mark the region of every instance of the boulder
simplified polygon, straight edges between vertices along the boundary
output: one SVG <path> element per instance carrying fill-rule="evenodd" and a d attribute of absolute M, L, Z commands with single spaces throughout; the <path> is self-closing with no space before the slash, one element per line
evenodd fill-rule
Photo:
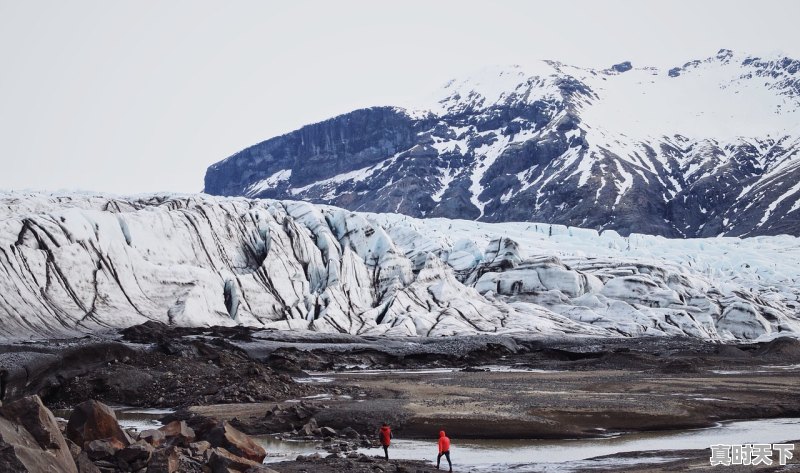
<path fill-rule="evenodd" d="M 146 464 L 150 461 L 155 449 L 148 443 L 142 440 L 138 440 L 138 441 L 120 450 L 116 454 L 116 458 L 125 462 L 130 465 L 142 463 Z"/>
<path fill-rule="evenodd" d="M 80 452 L 75 458 L 75 462 L 78 469 L 78 473 L 101 473 L 99 468 L 92 462 L 86 452 Z"/>
<path fill-rule="evenodd" d="M 5 404 L 0 411 L 0 471 L 19 472 L 77 473 L 78 470 L 69 448 L 60 431 L 53 415 L 41 402 L 38 396 L 30 396 Z"/>
<path fill-rule="evenodd" d="M 106 439 L 98 439 L 90 441 L 86 445 L 85 451 L 91 460 L 111 460 L 116 454 L 116 453 L 126 447 L 122 442 L 113 438 Z"/>
<path fill-rule="evenodd" d="M 170 446 L 166 448 L 155 451 L 147 468 L 147 473 L 175 473 L 179 471 L 180 457 L 179 453 L 175 447 Z"/>
<path fill-rule="evenodd" d="M 211 469 L 211 473 L 229 473 L 232 471 L 256 473 L 278 473 L 260 463 L 233 454 L 222 448 L 213 448 L 208 465 Z"/>
<path fill-rule="evenodd" d="M 236 429 L 225 420 L 207 433 L 205 439 L 214 447 L 222 447 L 237 456 L 240 456 L 261 464 L 266 456 L 266 451 L 249 436 Z"/>
<path fill-rule="evenodd" d="M 144 441 L 154 447 L 158 447 L 162 445 L 166 441 L 166 436 L 164 432 L 160 430 L 148 429 L 150 430 L 144 430 L 140 432 L 137 438 L 140 440 Z"/>
<path fill-rule="evenodd" d="M 194 430 L 187 425 L 186 421 L 180 420 L 182 421 L 175 420 L 158 429 L 160 431 L 165 435 L 167 444 L 184 447 L 188 447 L 190 443 L 194 442 L 196 436 Z"/>
<path fill-rule="evenodd" d="M 181 454 L 179 457 L 178 468 L 179 473 L 208 473 L 210 468 L 206 465 L 206 461 L 201 462 L 185 455 Z"/>
<path fill-rule="evenodd" d="M 305 424 L 299 431 L 299 433 L 308 436 L 312 436 L 316 435 L 319 431 L 317 423 L 315 419 L 311 417 L 310 421 Z"/>
<path fill-rule="evenodd" d="M 97 460 L 93 462 L 100 473 L 120 473 L 120 470 L 115 463 L 111 461 L 101 460 Z"/>
<path fill-rule="evenodd" d="M 129 436 L 119 425 L 115 414 L 112 409 L 102 403 L 92 400 L 88 400 L 76 406 L 71 415 L 66 430 L 67 437 L 78 445 L 84 447 L 93 440 L 114 439 L 124 446 L 130 445 L 132 441 Z"/>
<path fill-rule="evenodd" d="M 202 456 L 205 452 L 211 448 L 210 442 L 206 441 L 200 441 L 198 442 L 194 442 L 189 445 L 189 449 L 192 455 L 197 457 Z"/>
<path fill-rule="evenodd" d="M 82 449 L 76 444 L 70 440 L 69 439 L 65 439 L 66 444 L 69 451 L 73 459 L 77 459 L 78 456 L 82 453 Z"/>
<path fill-rule="evenodd" d="M 323 427 L 319 429 L 319 430 L 322 436 L 328 438 L 335 437 L 337 434 L 336 430 L 330 427 Z"/>
<path fill-rule="evenodd" d="M 49 449 L 53 448 L 69 450 L 62 435 L 55 417 L 50 410 L 45 407 L 38 396 L 28 396 L 3 405 L 0 413 L 4 417 L 20 424 L 32 435 L 43 449 Z"/>

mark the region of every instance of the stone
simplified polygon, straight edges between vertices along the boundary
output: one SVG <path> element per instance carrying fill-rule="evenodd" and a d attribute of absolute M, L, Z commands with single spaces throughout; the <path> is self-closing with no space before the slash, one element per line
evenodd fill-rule
<path fill-rule="evenodd" d="M 70 440 L 69 439 L 65 439 L 66 444 L 69 451 L 74 460 L 75 459 L 79 456 L 82 451 L 82 450 L 79 446 Z"/>
<path fill-rule="evenodd" d="M 119 425 L 115 414 L 111 408 L 97 401 L 89 400 L 75 406 L 66 428 L 67 437 L 78 445 L 84 447 L 93 440 L 114 439 L 124 446 L 130 445 L 132 441 L 128 435 Z"/>
<path fill-rule="evenodd" d="M 312 417 L 309 422 L 308 422 L 300 429 L 299 433 L 307 436 L 311 436 L 315 435 L 315 432 L 318 432 L 318 426 L 316 420 Z"/>
<path fill-rule="evenodd" d="M 175 447 L 170 446 L 163 449 L 157 450 L 154 453 L 148 466 L 147 473 L 175 473 L 179 471 L 180 459 L 180 455 Z"/>
<path fill-rule="evenodd" d="M 60 448 L 68 449 L 59 428 L 58 423 L 51 411 L 44 406 L 39 396 L 27 396 L 17 400 L 4 404 L 0 410 L 0 414 L 7 419 L 17 422 L 30 432 L 43 449 Z"/>
<path fill-rule="evenodd" d="M 139 440 L 134 443 L 120 450 L 116 454 L 116 458 L 124 461 L 129 464 L 134 464 L 138 462 L 144 462 L 145 464 L 149 462 L 154 452 L 155 448 L 143 440 Z"/>
<path fill-rule="evenodd" d="M 252 467 L 259 466 L 259 463 L 243 457 L 238 456 L 222 448 L 215 447 L 211 453 L 208 465 L 210 466 L 212 473 L 228 473 L 229 470 L 239 471 L 243 471 Z"/>
<path fill-rule="evenodd" d="M 207 433 L 205 439 L 214 447 L 221 447 L 236 455 L 261 464 L 266 456 L 266 451 L 249 436 L 236 429 L 227 421 L 223 421 Z"/>
<path fill-rule="evenodd" d="M 5 404 L 0 412 L 0 471 L 18 472 L 79 473 L 67 443 L 60 432 L 54 416 L 41 402 L 38 396 L 31 396 Z"/>
<path fill-rule="evenodd" d="M 99 460 L 94 462 L 95 466 L 100 473 L 118 473 L 119 471 L 115 463 L 109 461 Z"/>
<path fill-rule="evenodd" d="M 334 437 L 338 434 L 337 433 L 333 428 L 327 427 L 323 427 L 319 429 L 322 436 L 327 438 Z"/>
<path fill-rule="evenodd" d="M 80 452 L 75 459 L 75 462 L 79 473 L 100 473 L 100 469 L 92 462 L 86 452 Z"/>
<path fill-rule="evenodd" d="M 90 441 L 86 445 L 85 451 L 91 460 L 108 460 L 114 457 L 118 451 L 126 447 L 122 442 L 113 438 L 106 439 L 99 439 Z"/>
<path fill-rule="evenodd" d="M 138 440 L 142 440 L 154 447 L 158 447 L 165 443 L 166 437 L 164 431 L 153 429 L 141 431 L 138 436 Z"/>
<path fill-rule="evenodd" d="M 340 431 L 340 435 L 347 438 L 351 438 L 355 439 L 359 438 L 359 435 L 357 431 L 351 427 L 346 427 Z"/>
<path fill-rule="evenodd" d="M 180 455 L 178 462 L 178 471 L 182 473 L 205 473 L 208 471 L 208 467 L 204 464 L 208 462 L 200 462 L 196 460 L 185 455 Z"/>
<path fill-rule="evenodd" d="M 189 449 L 193 456 L 202 456 L 205 452 L 211 448 L 210 442 L 206 441 L 201 441 L 197 442 L 189 443 Z"/>
<path fill-rule="evenodd" d="M 186 421 L 180 420 L 182 421 L 175 420 L 160 428 L 158 430 L 164 433 L 167 444 L 184 447 L 188 447 L 190 443 L 194 442 L 196 436 L 194 430 L 187 425 Z"/>

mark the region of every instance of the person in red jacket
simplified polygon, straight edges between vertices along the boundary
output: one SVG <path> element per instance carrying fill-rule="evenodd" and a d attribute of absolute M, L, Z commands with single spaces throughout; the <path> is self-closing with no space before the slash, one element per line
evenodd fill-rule
<path fill-rule="evenodd" d="M 391 441 L 393 437 L 390 426 L 389 427 L 388 422 L 384 422 L 380 429 L 379 434 L 379 440 L 381 444 L 385 454 L 385 458 L 388 462 L 389 459 L 388 454 L 388 449 L 390 445 Z"/>
<path fill-rule="evenodd" d="M 439 432 L 439 436 L 438 447 L 439 453 L 437 457 L 437 464 L 436 468 L 439 469 L 440 461 L 441 457 L 444 455 L 448 461 L 449 467 L 449 471 L 452 472 L 452 465 L 450 457 L 450 439 L 446 435 L 445 431 L 443 430 Z"/>

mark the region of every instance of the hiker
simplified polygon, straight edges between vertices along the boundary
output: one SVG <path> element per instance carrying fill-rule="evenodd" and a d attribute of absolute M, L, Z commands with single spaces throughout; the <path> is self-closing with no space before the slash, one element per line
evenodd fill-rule
<path fill-rule="evenodd" d="M 386 460 L 389 461 L 388 451 L 391 441 L 393 437 L 390 426 L 389 426 L 388 422 L 384 422 L 380 429 L 379 435 L 379 439 L 384 451 Z"/>
<path fill-rule="evenodd" d="M 445 431 L 443 430 L 439 432 L 439 438 L 438 445 L 439 453 L 437 457 L 437 463 L 436 468 L 439 469 L 440 461 L 441 457 L 444 455 L 448 461 L 449 467 L 449 471 L 452 472 L 452 465 L 450 457 L 450 439 L 446 435 Z"/>

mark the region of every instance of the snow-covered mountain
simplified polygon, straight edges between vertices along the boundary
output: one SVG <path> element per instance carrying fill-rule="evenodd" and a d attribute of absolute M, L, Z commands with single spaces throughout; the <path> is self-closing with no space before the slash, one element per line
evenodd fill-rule
<path fill-rule="evenodd" d="M 438 336 L 481 332 L 502 333 L 517 332 L 611 336 L 683 335 L 708 339 L 752 339 L 800 333 L 800 239 L 788 236 L 747 238 L 672 239 L 654 236 L 632 235 L 530 223 L 490 223 L 441 219 L 416 219 L 402 215 L 356 213 L 343 209 L 300 202 L 195 196 L 148 196 L 132 198 L 80 195 L 11 194 L 0 194 L 0 338 L 19 338 L 71 334 L 132 325 L 152 319 L 187 326 L 244 324 L 259 327 L 370 334 Z"/>
<path fill-rule="evenodd" d="M 206 173 L 205 192 L 217 195 L 299 199 L 362 211 L 395 212 L 417 217 L 443 217 L 487 221 L 537 221 L 604 230 L 613 229 L 624 235 L 634 232 L 679 237 L 800 234 L 800 61 L 778 55 L 761 58 L 721 50 L 715 56 L 671 68 L 641 67 L 624 62 L 600 71 L 545 61 L 534 66 L 490 67 L 467 79 L 451 81 L 433 99 L 411 108 L 383 107 L 359 110 L 259 143 L 211 166 Z"/>

